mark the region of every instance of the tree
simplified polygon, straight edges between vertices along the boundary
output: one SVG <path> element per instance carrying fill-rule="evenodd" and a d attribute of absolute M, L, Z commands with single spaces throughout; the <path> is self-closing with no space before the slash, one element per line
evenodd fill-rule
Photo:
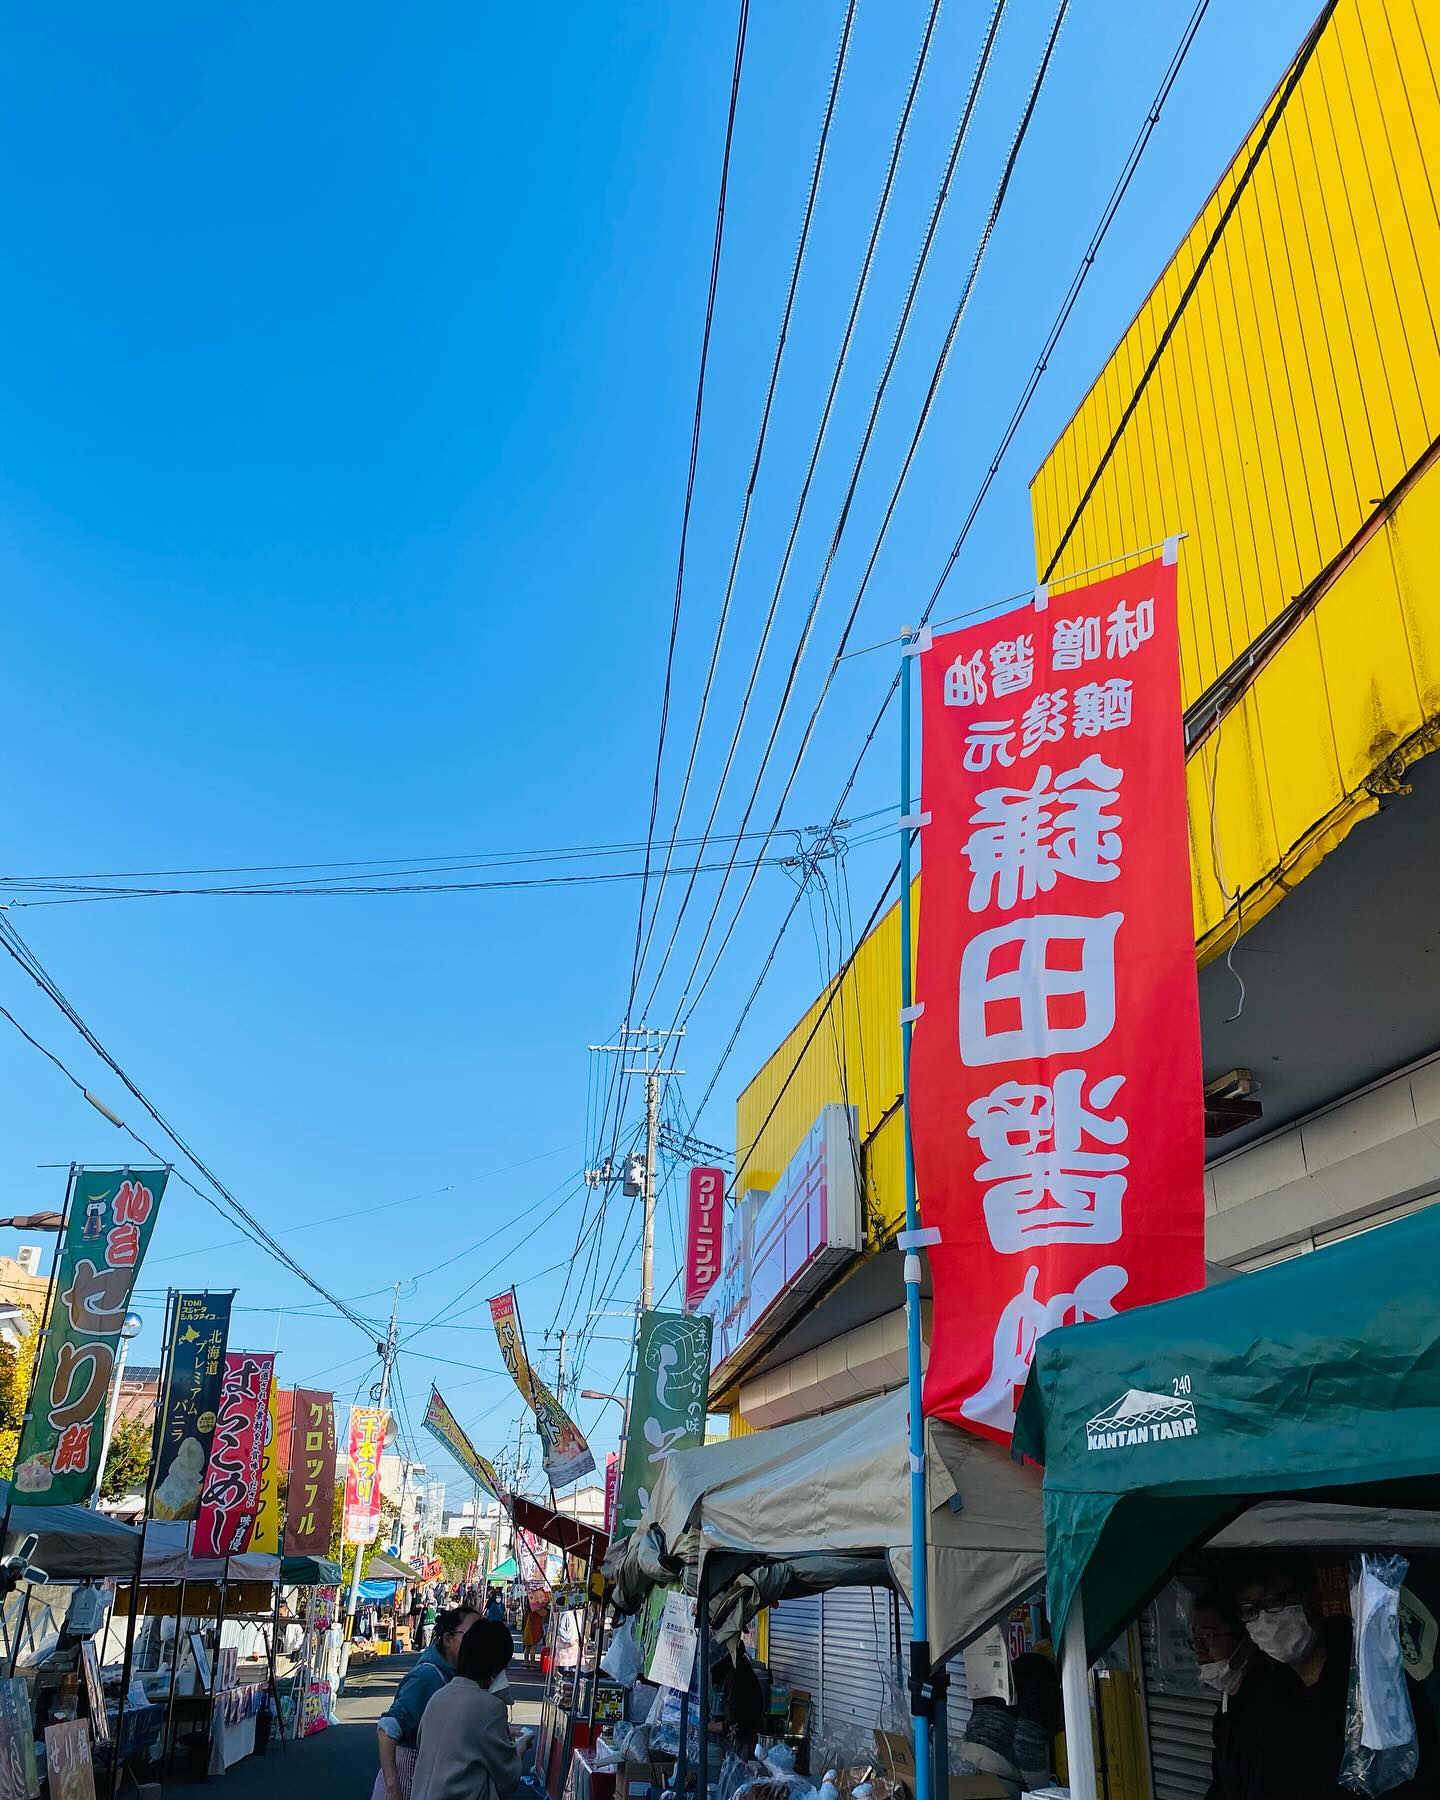
<path fill-rule="evenodd" d="M 436 1536 L 433 1545 L 433 1557 L 442 1564 L 445 1579 L 450 1582 L 463 1582 L 476 1554 L 473 1538 L 454 1536 Z"/>
<path fill-rule="evenodd" d="M 37 1326 L 35 1316 L 22 1307 L 21 1335 L 18 1344 L 0 1343 L 0 1474 L 9 1479 L 14 1468 L 33 1364 Z"/>
<path fill-rule="evenodd" d="M 127 1494 L 143 1491 L 149 1473 L 152 1447 L 152 1427 L 144 1417 L 121 1418 L 116 1421 L 100 1485 L 100 1498 L 111 1501 L 122 1500 Z"/>

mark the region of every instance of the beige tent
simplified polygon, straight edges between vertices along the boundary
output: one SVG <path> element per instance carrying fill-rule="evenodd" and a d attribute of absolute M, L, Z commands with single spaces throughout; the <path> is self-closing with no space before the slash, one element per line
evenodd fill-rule
<path fill-rule="evenodd" d="M 711 1592 L 764 1565 L 787 1565 L 794 1579 L 791 1591 L 889 1581 L 909 1600 L 912 1591 L 907 1398 L 902 1389 L 825 1415 L 667 1457 L 637 1532 L 627 1541 L 614 1569 L 621 1603 L 632 1606 L 687 1564 L 692 1587 L 702 1562 L 710 1565 Z M 965 1645 L 1043 1581 L 1045 1567 L 1040 1472 L 1013 1461 L 1002 1448 L 933 1420 L 927 1427 L 929 1634 L 932 1660 Z M 758 1601 L 780 1597 L 762 1586 Z"/>

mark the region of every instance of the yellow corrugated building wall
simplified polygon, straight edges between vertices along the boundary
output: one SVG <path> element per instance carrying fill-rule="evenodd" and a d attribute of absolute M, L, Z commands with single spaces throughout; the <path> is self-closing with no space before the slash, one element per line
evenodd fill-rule
<path fill-rule="evenodd" d="M 1284 80 L 1031 485 L 1038 574 L 1050 580 L 1056 617 L 1071 573 L 1183 531 L 1179 585 L 1197 954 L 1217 955 L 1403 779 L 1404 766 L 1440 737 L 1440 455 L 1440 320 L 1440 67 L 1440 8 L 1399 0 L 1339 0 Z M 757 1073 L 737 1103 L 737 1189 L 768 1185 L 828 1101 L 858 1105 L 873 1242 L 894 1229 L 903 1210 L 897 907 L 870 933 L 807 1049 L 823 993 Z"/>
<path fill-rule="evenodd" d="M 1031 485 L 1038 574 L 1061 596 L 1067 576 L 1183 531 L 1179 587 L 1195 920 L 1202 957 L 1216 953 L 1271 906 L 1402 779 L 1405 763 L 1431 747 L 1440 710 L 1440 615 L 1434 573 L 1440 537 L 1440 479 L 1433 467 L 1440 422 L 1440 178 L 1440 9 L 1410 0 L 1338 0 L 1305 46 Z"/>

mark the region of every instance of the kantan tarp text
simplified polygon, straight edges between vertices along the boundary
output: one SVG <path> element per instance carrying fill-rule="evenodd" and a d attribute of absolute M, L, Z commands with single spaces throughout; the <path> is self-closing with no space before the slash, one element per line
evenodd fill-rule
<path fill-rule="evenodd" d="M 1043 1463 L 1049 1609 L 1059 1628 L 1080 1590 L 1089 1647 L 1102 1649 L 1164 1581 L 1178 1559 L 1253 1501 L 1293 1496 L 1385 1508 L 1440 1508 L 1440 1208 L 1431 1208 L 1353 1239 L 1149 1308 L 1052 1334 L 1041 1341 L 1016 1421 L 1015 1448 Z"/>
<path fill-rule="evenodd" d="M 649 1493 L 667 1459 L 677 1451 L 703 1444 L 709 1379 L 712 1325 L 710 1318 L 650 1310 L 641 1315 L 627 1440 L 614 1531 L 620 1537 L 634 1529 L 643 1515 Z"/>
<path fill-rule="evenodd" d="M 165 1170 L 80 1170 L 74 1173 L 67 1226 L 54 1285 L 56 1299 L 17 1451 L 10 1505 L 81 1503 L 91 1495 L 99 1475 L 99 1450 L 119 1335 L 168 1178 Z"/>
<path fill-rule="evenodd" d="M 595 1470 L 595 1461 L 580 1430 L 530 1364 L 525 1349 L 514 1292 L 510 1290 L 489 1300 L 489 1305 L 502 1359 L 522 1396 L 534 1414 L 543 1449 L 545 1472 L 552 1486 L 564 1486 Z"/>
<path fill-rule="evenodd" d="M 940 1233 L 930 1252 L 935 1297 L 924 1410 L 1006 1442 L 1037 1337 L 1059 1323 L 1097 1317 L 1195 1288 L 1203 1280 L 1202 1099 L 1173 561 L 1157 561 L 935 640 L 920 658 L 923 711 L 923 865 L 909 1115 L 923 1225 Z"/>
<path fill-rule="evenodd" d="M 423 1422 L 425 1429 L 450 1451 L 467 1474 L 498 1500 L 504 1491 L 497 1472 L 491 1463 L 477 1451 L 433 1383 Z"/>

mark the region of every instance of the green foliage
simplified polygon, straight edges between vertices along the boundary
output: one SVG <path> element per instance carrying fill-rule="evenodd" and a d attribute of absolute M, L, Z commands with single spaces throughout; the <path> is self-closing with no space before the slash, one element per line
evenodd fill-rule
<path fill-rule="evenodd" d="M 0 1344 L 0 1474 L 8 1479 L 13 1473 L 34 1358 L 37 1324 L 34 1315 L 22 1308 L 24 1321 L 23 1335 L 17 1347 Z"/>
<path fill-rule="evenodd" d="M 144 1417 L 120 1418 L 115 1425 L 100 1485 L 100 1495 L 104 1500 L 117 1501 L 131 1493 L 143 1491 L 150 1468 L 152 1445 L 152 1427 Z"/>
<path fill-rule="evenodd" d="M 463 1581 L 476 1554 L 473 1538 L 456 1536 L 437 1536 L 433 1544 L 433 1557 L 442 1564 L 445 1579 L 450 1582 Z"/>

